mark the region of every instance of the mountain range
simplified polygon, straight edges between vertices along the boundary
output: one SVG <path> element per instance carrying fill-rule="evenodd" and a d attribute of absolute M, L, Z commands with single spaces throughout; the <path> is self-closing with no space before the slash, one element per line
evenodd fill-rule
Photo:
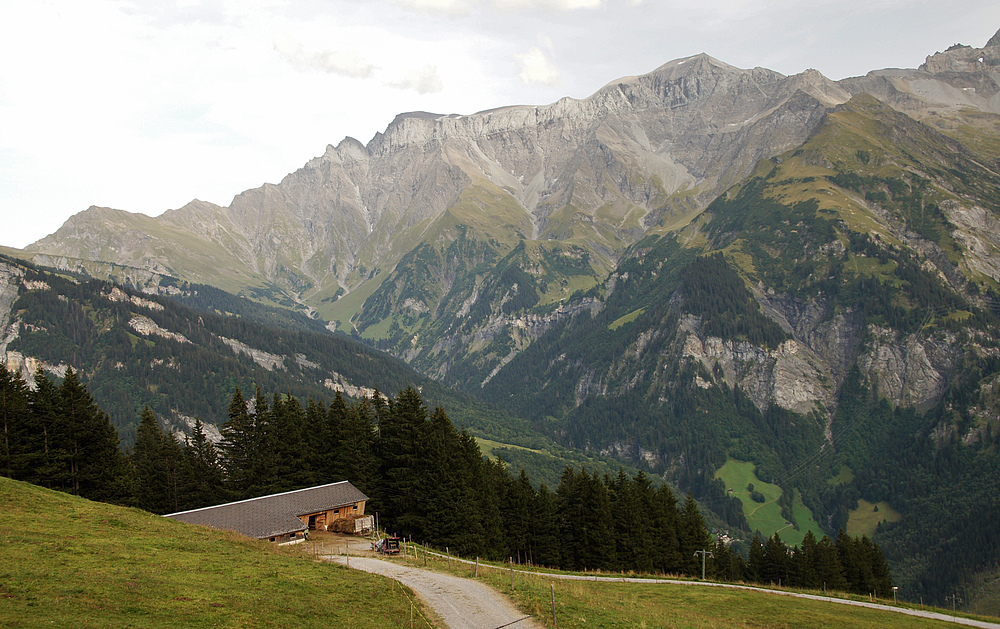
<path fill-rule="evenodd" d="M 348 137 L 276 184 L 242 192 L 227 208 L 196 201 L 155 218 L 94 206 L 17 255 L 39 265 L 113 281 L 153 294 L 177 293 L 180 282 L 213 286 L 265 304 L 286 307 L 392 354 L 424 375 L 496 406 L 561 446 L 622 459 L 694 493 L 735 531 L 800 539 L 807 529 L 834 534 L 841 526 L 872 535 L 882 544 L 904 589 L 940 601 L 959 583 L 973 593 L 1000 559 L 997 493 L 1000 431 L 1000 110 L 1000 31 L 982 48 L 958 45 L 932 55 L 917 69 L 886 69 L 834 82 L 812 69 L 790 77 L 762 68 L 738 69 L 704 54 L 670 62 L 647 74 L 613 81 L 586 99 L 497 109 L 465 116 L 403 113 L 366 145 Z M 1 350 L 17 346 L 16 305 Z M 968 546 L 977 552 L 941 567 L 954 548 Z M 755 505 L 761 487 L 775 487 L 777 498 Z"/>

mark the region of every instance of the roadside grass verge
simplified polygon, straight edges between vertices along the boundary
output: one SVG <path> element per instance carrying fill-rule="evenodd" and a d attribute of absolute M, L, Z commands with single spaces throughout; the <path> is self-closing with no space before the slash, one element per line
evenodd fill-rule
<path fill-rule="evenodd" d="M 391 580 L 317 561 L 296 547 L 281 548 L 234 534 L 184 524 L 139 510 L 110 506 L 0 477 L 0 625 L 7 627 L 59 626 L 64 627 L 306 627 L 361 626 L 368 628 L 410 627 L 413 593 Z M 428 627 L 418 610 L 416 627 Z"/>
<path fill-rule="evenodd" d="M 668 627 L 680 629 L 704 629 L 720 627 L 767 629 L 927 629 L 955 627 L 951 622 L 916 617 L 890 611 L 780 595 L 776 592 L 798 592 L 870 603 L 869 597 L 840 593 L 772 588 L 775 593 L 756 590 L 700 586 L 684 584 L 629 583 L 591 580 L 564 580 L 541 574 L 524 574 L 535 569 L 515 564 L 512 585 L 509 565 L 480 561 L 478 580 L 509 596 L 520 609 L 546 627 L 571 628 L 639 628 Z M 475 578 L 475 565 L 436 555 L 438 550 L 407 544 L 407 554 L 391 560 L 467 578 Z M 901 602 L 898 606 L 994 622 L 994 618 L 978 617 Z M 679 579 L 675 576 L 596 573 L 586 573 L 591 577 L 642 577 Z M 553 623 L 551 599 L 554 590 L 556 619 Z M 545 569 L 549 573 L 581 575 Z M 682 576 L 679 580 L 696 581 Z"/>

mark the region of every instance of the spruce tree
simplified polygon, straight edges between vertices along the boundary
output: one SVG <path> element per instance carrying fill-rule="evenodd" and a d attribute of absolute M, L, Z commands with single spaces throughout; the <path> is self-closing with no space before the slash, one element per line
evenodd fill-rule
<path fill-rule="evenodd" d="M 534 562 L 538 565 L 553 567 L 558 567 L 560 559 L 560 539 L 555 498 L 553 494 L 543 482 L 539 488 L 535 502 L 532 556 Z"/>
<path fill-rule="evenodd" d="M 686 574 L 693 576 L 701 576 L 701 558 L 696 552 L 709 549 L 714 544 L 706 529 L 704 521 L 693 495 L 689 492 L 680 513 L 678 532 L 679 551 L 682 571 Z"/>
<path fill-rule="evenodd" d="M 185 441 L 184 454 L 186 469 L 186 490 L 182 498 L 183 503 L 178 510 L 189 510 L 228 502 L 229 498 L 223 488 L 223 472 L 219 464 L 216 448 L 206 435 L 201 420 L 196 418 L 191 434 Z"/>
<path fill-rule="evenodd" d="M 130 492 L 135 490 L 130 485 L 127 461 L 118 444 L 118 435 L 107 414 L 97 406 L 72 369 L 67 369 L 60 390 L 59 414 L 65 427 L 67 462 L 67 489 L 71 492 L 93 500 L 122 503 L 128 501 Z"/>
<path fill-rule="evenodd" d="M 378 444 L 374 424 L 374 411 L 368 400 L 341 410 L 335 402 L 330 408 L 331 426 L 336 426 L 339 433 L 336 439 L 333 452 L 335 463 L 330 471 L 332 481 L 348 480 L 357 488 L 368 495 L 373 495 L 379 487 L 379 469 L 380 463 L 377 453 Z M 343 416 L 334 422 L 333 417 L 339 416 L 343 411 Z M 376 500 L 374 507 L 379 507 Z"/>
<path fill-rule="evenodd" d="M 787 547 L 776 532 L 765 542 L 763 550 L 763 563 L 759 574 L 761 583 L 779 585 L 777 584 L 787 585 L 789 555 Z"/>
<path fill-rule="evenodd" d="M 0 473 L 10 478 L 20 478 L 29 459 L 28 452 L 32 440 L 30 436 L 31 427 L 28 406 L 28 391 L 26 385 L 18 375 L 10 373 L 5 366 L 0 365 L 0 432 Z"/>
<path fill-rule="evenodd" d="M 178 472 L 181 464 L 179 447 L 175 456 L 153 412 L 147 405 L 141 413 L 139 425 L 136 430 L 136 441 L 132 449 L 130 457 L 137 477 L 138 487 L 137 506 L 153 513 L 165 513 L 177 511 L 178 496 L 177 492 Z"/>
<path fill-rule="evenodd" d="M 427 412 L 422 400 L 415 389 L 409 387 L 401 393 L 382 418 L 379 426 L 380 434 L 379 448 L 382 467 L 380 471 L 384 519 L 390 530 L 406 534 L 420 534 L 423 524 L 420 488 L 424 485 L 424 437 L 427 426 Z"/>
<path fill-rule="evenodd" d="M 232 496 L 237 499 L 249 497 L 253 459 L 257 450 L 255 427 L 241 390 L 237 387 L 230 402 L 228 415 L 229 419 L 220 429 L 222 440 L 219 444 L 219 450 L 225 481 Z"/>

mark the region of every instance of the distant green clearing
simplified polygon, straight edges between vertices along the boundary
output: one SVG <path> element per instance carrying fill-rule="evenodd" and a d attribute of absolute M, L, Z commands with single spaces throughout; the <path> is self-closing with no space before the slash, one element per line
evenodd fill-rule
<path fill-rule="evenodd" d="M 551 457 L 551 453 L 542 450 L 534 449 L 512 444 L 500 442 L 479 437 L 474 437 L 481 452 L 492 459 L 495 458 L 494 450 L 500 448 L 505 448 L 521 450 Z"/>
<path fill-rule="evenodd" d="M 857 256 L 852 254 L 845 266 L 849 269 L 853 270 L 857 275 L 862 276 L 875 278 L 884 283 L 888 283 L 897 288 L 904 286 L 904 282 L 894 275 L 898 265 L 895 260 L 889 260 L 885 264 L 881 264 L 878 260 L 863 256 Z"/>
<path fill-rule="evenodd" d="M 849 535 L 856 536 L 865 535 L 871 538 L 874 534 L 879 523 L 883 521 L 896 522 L 902 519 L 902 514 L 896 511 L 886 502 L 880 502 L 876 505 L 860 498 L 857 509 L 850 511 L 846 531 Z"/>
<path fill-rule="evenodd" d="M 848 467 L 842 465 L 837 475 L 827 480 L 827 484 L 835 486 L 851 482 L 854 478 L 854 472 Z"/>
<path fill-rule="evenodd" d="M 801 501 L 801 495 L 796 490 L 792 506 L 793 515 L 799 526 L 798 530 L 781 515 L 781 509 L 778 502 L 782 494 L 781 487 L 760 480 L 755 473 L 755 465 L 751 462 L 743 462 L 730 458 L 716 473 L 715 477 L 723 480 L 730 495 L 739 498 L 743 506 L 744 514 L 752 530 L 758 530 L 768 537 L 777 532 L 783 541 L 792 546 L 800 545 L 808 529 L 812 531 L 817 538 L 821 538 L 826 534 L 815 521 L 811 512 Z M 751 484 L 765 499 L 763 503 L 754 501 L 748 488 Z"/>
<path fill-rule="evenodd" d="M 638 318 L 645 310 L 644 308 L 640 308 L 625 315 L 612 322 L 608 327 L 609 330 L 615 330 L 626 324 L 631 322 Z"/>

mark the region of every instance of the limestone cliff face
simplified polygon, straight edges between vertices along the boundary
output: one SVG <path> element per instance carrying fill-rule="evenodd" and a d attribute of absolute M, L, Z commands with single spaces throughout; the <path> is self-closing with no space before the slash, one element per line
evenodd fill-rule
<path fill-rule="evenodd" d="M 282 181 L 238 194 L 227 209 L 196 201 L 154 219 L 97 207 L 73 217 L 62 229 L 28 248 L 34 252 L 120 263 L 233 288 L 270 283 L 300 302 L 316 308 L 339 291 L 350 291 L 371 278 L 374 270 L 390 269 L 424 234 L 428 220 L 443 215 L 475 181 L 486 180 L 501 189 L 521 210 L 528 226 L 524 238 L 559 239 L 576 236 L 578 222 L 592 237 L 589 246 L 612 258 L 662 219 L 695 212 L 727 186 L 741 179 L 758 160 L 800 143 L 828 106 L 846 100 L 848 94 L 814 71 L 790 78 L 765 69 L 740 70 L 703 55 L 668 63 L 650 74 L 615 81 L 584 100 L 564 99 L 547 106 L 511 107 L 465 116 L 442 116 L 422 113 L 402 114 L 366 146 L 349 137 Z M 230 278 L 210 282 L 212 271 L 221 269 Z"/>

